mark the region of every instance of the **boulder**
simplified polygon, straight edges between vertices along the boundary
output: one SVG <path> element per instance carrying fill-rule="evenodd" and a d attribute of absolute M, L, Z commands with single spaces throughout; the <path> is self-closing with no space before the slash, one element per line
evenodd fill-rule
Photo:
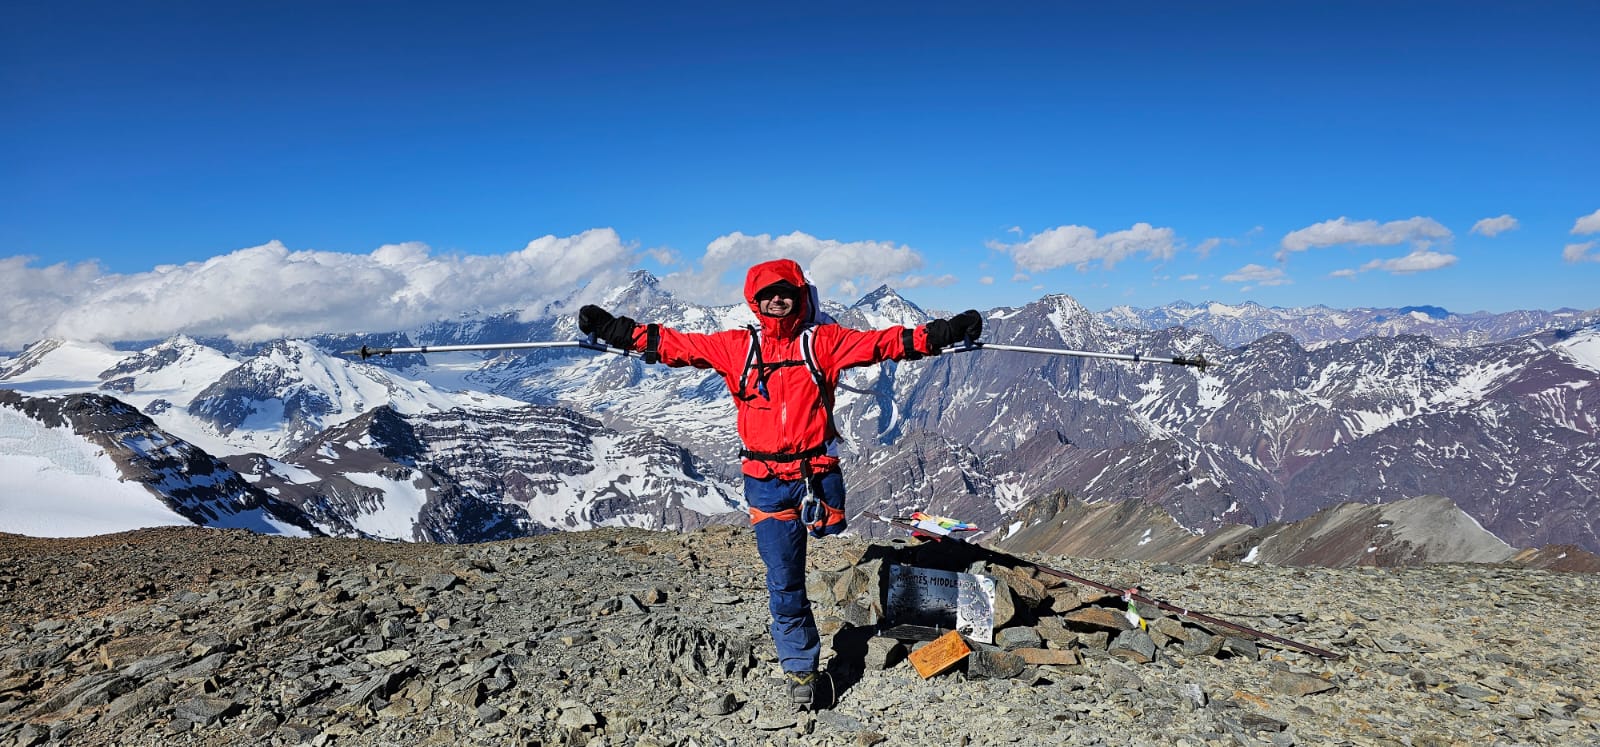
<path fill-rule="evenodd" d="M 1158 617 L 1148 621 L 1148 626 L 1153 638 L 1160 637 L 1166 639 L 1157 641 L 1161 646 L 1173 641 L 1182 642 L 1188 639 L 1189 629 L 1184 626 L 1180 620 L 1168 617 Z"/>
<path fill-rule="evenodd" d="M 867 643 L 864 665 L 867 670 L 887 670 L 905 658 L 906 654 L 905 646 L 899 641 L 891 638 L 879 637 L 873 637 Z"/>
<path fill-rule="evenodd" d="M 1154 660 L 1156 650 L 1156 646 L 1147 632 L 1141 629 L 1125 630 L 1113 640 L 1108 650 L 1111 655 L 1132 663 L 1145 664 Z"/>
<path fill-rule="evenodd" d="M 228 698 L 209 696 L 197 696 L 178 703 L 175 710 L 175 718 L 186 720 L 200 726 L 211 726 L 233 712 L 240 706 Z"/>
<path fill-rule="evenodd" d="M 1039 632 L 1029 627 L 1012 627 L 999 630 L 995 636 L 995 644 L 1004 650 L 1011 651 L 1023 648 L 1041 648 L 1043 644 L 1043 639 Z"/>
<path fill-rule="evenodd" d="M 1269 682 L 1269 687 L 1276 693 L 1298 697 L 1327 692 L 1337 689 L 1337 684 L 1326 679 L 1312 675 L 1286 671 L 1273 672 Z"/>
<path fill-rule="evenodd" d="M 1048 649 L 1040 648 L 1020 648 L 1011 652 L 1018 656 L 1027 664 L 1033 666 L 1072 666 L 1080 664 L 1082 660 L 1077 650 Z"/>
<path fill-rule="evenodd" d="M 1028 609 L 1037 609 L 1043 607 L 1050 597 L 1044 585 L 1033 577 L 1027 570 L 996 565 L 989 565 L 988 574 L 999 580 L 1003 580 L 1014 596 L 1019 606 Z"/>
<path fill-rule="evenodd" d="M 1024 672 L 1027 664 L 1023 658 L 1015 653 L 989 648 L 981 648 L 973 651 L 967 658 L 967 675 L 975 679 L 1007 679 L 1019 676 Z"/>
<path fill-rule="evenodd" d="M 1074 610 L 1061 616 L 1062 621 L 1070 626 L 1092 630 L 1123 631 L 1133 628 L 1134 624 L 1128 620 L 1123 611 L 1099 606 L 1091 606 Z"/>

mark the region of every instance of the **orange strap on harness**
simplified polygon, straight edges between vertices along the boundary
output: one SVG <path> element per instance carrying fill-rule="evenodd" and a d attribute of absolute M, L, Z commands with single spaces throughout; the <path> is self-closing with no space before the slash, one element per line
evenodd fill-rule
<path fill-rule="evenodd" d="M 791 508 L 782 510 L 775 512 L 768 512 L 752 507 L 749 510 L 751 518 L 751 524 L 754 525 L 768 519 L 774 519 L 780 521 L 797 521 L 800 517 L 798 508 Z"/>
<path fill-rule="evenodd" d="M 819 530 L 824 527 L 839 524 L 846 520 L 845 512 L 826 503 L 819 501 L 824 510 L 824 516 L 821 521 L 812 522 L 812 528 Z"/>

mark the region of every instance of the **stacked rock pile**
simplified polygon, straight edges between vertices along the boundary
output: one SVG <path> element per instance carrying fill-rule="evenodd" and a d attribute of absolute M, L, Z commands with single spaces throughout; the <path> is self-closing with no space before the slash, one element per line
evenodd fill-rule
<path fill-rule="evenodd" d="M 873 635 L 863 597 L 881 565 L 900 553 L 935 553 L 841 538 L 812 544 L 811 583 L 826 630 L 825 658 L 839 698 L 831 709 L 798 713 L 785 702 L 770 638 L 761 565 L 748 529 L 715 527 L 687 534 L 608 529 L 465 547 L 270 538 L 204 529 L 148 530 L 90 542 L 0 539 L 0 745 L 660 745 L 1089 744 L 1149 745 L 1586 744 L 1600 740 L 1595 653 L 1600 635 L 1583 614 L 1596 597 L 1593 577 L 1496 567 L 1452 566 L 1398 571 L 1147 565 L 1109 561 L 1049 561 L 1093 578 L 1142 583 L 1173 601 L 1349 653 L 1345 661 L 1326 662 L 1152 615 L 1148 631 L 1122 627 L 1120 604 L 1003 567 L 986 569 L 1004 582 L 1013 609 L 995 644 L 959 670 L 925 680 L 899 659 L 905 644 Z"/>
<path fill-rule="evenodd" d="M 1029 668 L 1043 665 L 1066 667 L 1081 664 L 1085 653 L 1101 653 L 1131 664 L 1148 664 L 1161 656 L 1261 659 L 1262 646 L 1237 632 L 1213 629 L 1148 605 L 1131 604 L 1124 597 L 1045 573 L 1029 562 L 961 543 L 939 542 L 912 544 L 896 542 L 871 546 L 863 556 L 842 571 L 820 571 L 808 575 L 808 591 L 824 633 L 850 635 L 860 629 L 875 630 L 878 639 L 870 644 L 871 666 L 881 668 L 905 657 L 909 651 L 886 636 L 899 629 L 884 608 L 892 564 L 988 576 L 995 581 L 993 644 L 967 641 L 974 650 L 961 671 L 978 678 L 1010 677 L 1036 681 L 1041 675 Z M 1297 613 L 1272 614 L 1264 625 L 1280 635 L 1292 635 L 1307 628 L 1305 616 Z M 1301 687 L 1318 693 L 1338 686 L 1320 678 L 1306 678 Z M 1138 579 L 1122 576 L 1109 586 L 1137 588 Z M 1162 565 L 1159 572 L 1183 573 L 1178 566 Z"/>

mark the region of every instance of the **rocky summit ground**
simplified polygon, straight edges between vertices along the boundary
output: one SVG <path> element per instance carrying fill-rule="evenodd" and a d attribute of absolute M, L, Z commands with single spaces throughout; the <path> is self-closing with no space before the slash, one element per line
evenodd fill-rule
<path fill-rule="evenodd" d="M 953 671 L 923 680 L 905 659 L 905 646 L 862 627 L 876 619 L 874 571 L 895 557 L 936 557 L 942 550 L 840 538 L 813 544 L 811 581 L 838 696 L 832 708 L 800 713 L 783 702 L 770 640 L 761 570 L 748 529 L 717 527 L 686 534 L 603 529 L 467 547 L 268 537 L 236 532 L 174 527 L 71 541 L 0 536 L 0 745 L 82 744 L 149 745 L 788 745 L 1492 745 L 1600 743 L 1600 632 L 1592 619 L 1600 585 L 1594 576 L 1491 566 L 1326 570 L 1218 563 L 1188 566 L 1051 558 L 1046 564 L 1120 585 L 1137 583 L 1154 596 L 1347 655 L 1336 662 L 1244 639 L 1145 611 L 1148 631 L 1113 613 L 1126 604 L 1021 569 L 996 566 L 1007 620 L 994 647 L 981 647 Z"/>

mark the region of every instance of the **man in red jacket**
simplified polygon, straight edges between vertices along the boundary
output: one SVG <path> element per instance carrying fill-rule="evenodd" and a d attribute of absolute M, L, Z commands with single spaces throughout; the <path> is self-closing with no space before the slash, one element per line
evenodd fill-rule
<path fill-rule="evenodd" d="M 735 401 L 745 489 L 759 552 L 767 568 L 771 630 L 794 702 L 810 706 L 815 694 L 814 679 L 820 656 L 820 639 L 805 591 L 806 533 L 821 537 L 845 530 L 844 485 L 834 445 L 839 436 L 832 418 L 833 393 L 843 369 L 891 360 L 913 360 L 982 333 L 982 318 L 974 309 L 915 328 L 894 327 L 871 331 L 847 329 L 831 322 L 820 324 L 816 298 L 797 263 L 783 258 L 753 266 L 747 274 L 744 295 L 760 327 L 696 335 L 615 316 L 596 306 L 584 306 L 579 313 L 579 328 L 618 348 L 643 351 L 644 361 L 712 369 L 722 375 Z"/>

